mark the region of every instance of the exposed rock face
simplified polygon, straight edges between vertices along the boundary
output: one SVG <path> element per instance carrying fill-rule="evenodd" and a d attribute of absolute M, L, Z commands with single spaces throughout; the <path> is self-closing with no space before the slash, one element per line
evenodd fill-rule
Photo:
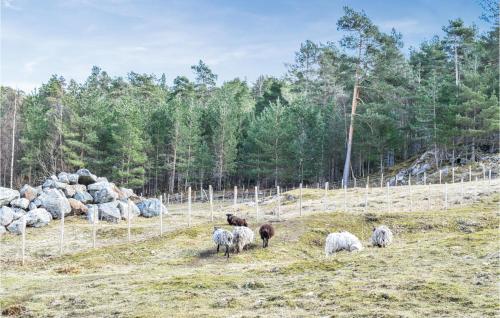
<path fill-rule="evenodd" d="M 161 203 L 159 199 L 153 198 L 150 199 L 146 199 L 138 203 L 137 206 L 138 207 L 140 211 L 142 216 L 147 217 L 159 216 L 161 212 L 166 215 L 167 210 L 165 206 Z"/>
<path fill-rule="evenodd" d="M 0 237 L 5 233 L 8 231 L 6 229 L 5 226 L 0 225 Z"/>
<path fill-rule="evenodd" d="M 71 198 L 67 200 L 68 201 L 71 207 L 71 210 L 72 214 L 77 215 L 82 215 L 87 213 L 88 209 L 83 203 L 75 199 Z"/>
<path fill-rule="evenodd" d="M 100 219 L 115 223 L 119 222 L 121 218 L 120 210 L 117 208 L 118 203 L 117 201 L 113 201 L 111 202 L 103 203 L 98 205 L 99 217 Z"/>
<path fill-rule="evenodd" d="M 39 194 L 40 193 L 39 189 L 32 187 L 27 184 L 25 184 L 20 190 L 20 196 L 29 200 L 30 201 L 34 200 Z"/>
<path fill-rule="evenodd" d="M 21 196 L 20 195 L 19 191 L 8 188 L 6 188 L 0 187 L 0 206 L 3 206 L 8 204 L 13 200 L 17 199 Z"/>
<path fill-rule="evenodd" d="M 20 199 L 16 199 L 10 202 L 11 207 L 16 208 L 20 208 L 25 210 L 29 208 L 28 207 L 30 202 L 28 199 L 24 198 L 18 198 Z"/>
<path fill-rule="evenodd" d="M 42 208 L 37 208 L 39 209 L 32 210 L 27 213 L 26 217 L 27 222 L 27 226 L 38 227 L 42 227 L 48 225 L 48 223 L 52 220 L 52 216 L 51 215 L 46 209 Z"/>
<path fill-rule="evenodd" d="M 63 212 L 65 216 L 70 213 L 71 209 L 70 205 L 67 199 L 62 192 L 56 189 L 47 189 L 38 197 L 41 202 L 41 206 L 47 210 L 51 214 L 54 219 L 59 219 Z"/>
<path fill-rule="evenodd" d="M 78 179 L 78 183 L 82 184 L 87 185 L 97 182 L 97 177 L 91 173 L 88 169 L 79 169 L 76 173 L 79 177 Z"/>
<path fill-rule="evenodd" d="M 0 209 L 0 225 L 2 226 L 6 226 L 10 224 L 14 219 L 14 211 L 9 207 L 5 206 L 1 208 Z"/>
<path fill-rule="evenodd" d="M 75 173 L 73 174 L 68 174 L 68 176 L 69 184 L 73 185 L 78 183 L 79 177 L 79 175 Z"/>

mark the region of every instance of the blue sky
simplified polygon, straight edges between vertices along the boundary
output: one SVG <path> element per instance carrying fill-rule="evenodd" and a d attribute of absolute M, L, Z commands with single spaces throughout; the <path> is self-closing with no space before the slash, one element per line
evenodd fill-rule
<path fill-rule="evenodd" d="M 165 74 L 170 83 L 178 74 L 192 78 L 190 67 L 200 59 L 204 60 L 219 77 L 220 82 L 238 77 L 253 82 L 260 74 L 280 76 L 286 72 L 285 63 L 292 62 L 300 43 L 308 39 L 318 42 L 337 41 L 342 37 L 342 33 L 336 30 L 336 21 L 342 14 L 342 7 L 347 4 L 357 10 L 363 9 L 374 22 L 384 31 L 389 31 L 393 27 L 404 35 L 405 50 L 436 34 L 441 35 L 441 28 L 450 19 L 461 17 L 467 24 L 476 23 L 483 32 L 487 28 L 479 19 L 481 9 L 476 0 L 362 0 L 352 1 L 338 0 L 322 1 L 208 0 L 161 1 L 140 0 L 1 0 L 1 61 L 0 83 L 28 91 L 47 81 L 52 73 L 84 82 L 94 64 L 99 66 L 113 76 L 125 76 L 129 72 Z"/>

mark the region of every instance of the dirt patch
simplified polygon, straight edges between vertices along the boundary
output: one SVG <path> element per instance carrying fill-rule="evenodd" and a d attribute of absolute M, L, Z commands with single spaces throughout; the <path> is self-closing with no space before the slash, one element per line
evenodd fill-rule
<path fill-rule="evenodd" d="M 9 306 L 2 310 L 2 316 L 19 317 L 26 317 L 28 313 L 26 307 L 20 304 L 15 304 L 10 306 Z"/>

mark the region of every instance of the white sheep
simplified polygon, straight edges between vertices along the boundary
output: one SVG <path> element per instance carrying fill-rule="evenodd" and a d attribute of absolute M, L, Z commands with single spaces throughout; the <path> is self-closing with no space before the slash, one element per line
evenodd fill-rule
<path fill-rule="evenodd" d="M 373 229 L 373 232 L 371 238 L 371 244 L 374 246 L 382 247 L 386 247 L 392 243 L 393 238 L 393 234 L 391 230 L 386 226 L 382 225 L 378 227 Z"/>
<path fill-rule="evenodd" d="M 228 255 L 227 256 L 228 259 L 229 257 L 229 248 L 233 241 L 233 234 L 227 230 L 215 227 L 214 228 L 214 229 L 212 237 L 213 240 L 217 246 L 217 254 L 219 251 L 219 249 L 221 245 L 226 247 L 226 250 L 224 256 Z"/>
<path fill-rule="evenodd" d="M 235 249 L 236 252 L 238 253 L 243 250 L 244 247 L 249 244 L 253 243 L 254 239 L 254 232 L 249 228 L 245 226 L 235 226 L 233 232 L 233 245 Z"/>
<path fill-rule="evenodd" d="M 326 257 L 336 252 L 343 250 L 350 251 L 348 252 L 355 251 L 359 251 L 363 249 L 362 245 L 358 238 L 349 232 L 344 231 L 339 233 L 331 233 L 326 237 L 325 251 Z"/>

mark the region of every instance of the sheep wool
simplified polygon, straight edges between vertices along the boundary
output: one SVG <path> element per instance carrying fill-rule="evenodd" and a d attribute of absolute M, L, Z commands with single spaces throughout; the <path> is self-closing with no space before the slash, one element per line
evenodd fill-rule
<path fill-rule="evenodd" d="M 382 247 L 386 247 L 392 243 L 393 239 L 393 234 L 391 230 L 386 226 L 382 225 L 374 229 L 371 238 L 371 244 L 374 246 Z"/>
<path fill-rule="evenodd" d="M 237 253 L 238 253 L 243 250 L 244 247 L 254 242 L 254 232 L 249 228 L 245 226 L 235 226 L 233 232 L 233 244 Z"/>
<path fill-rule="evenodd" d="M 228 255 L 226 256 L 229 257 L 229 248 L 232 243 L 233 239 L 233 234 L 227 230 L 218 228 L 214 228 L 212 238 L 214 242 L 217 246 L 217 252 L 219 252 L 219 248 L 221 245 L 226 247 L 226 251 L 224 255 Z"/>
<path fill-rule="evenodd" d="M 331 255 L 339 251 L 345 250 L 350 252 L 355 251 L 359 251 L 363 249 L 362 245 L 358 238 L 354 235 L 348 232 L 344 231 L 339 233 L 331 233 L 326 237 L 325 252 L 326 256 Z"/>

